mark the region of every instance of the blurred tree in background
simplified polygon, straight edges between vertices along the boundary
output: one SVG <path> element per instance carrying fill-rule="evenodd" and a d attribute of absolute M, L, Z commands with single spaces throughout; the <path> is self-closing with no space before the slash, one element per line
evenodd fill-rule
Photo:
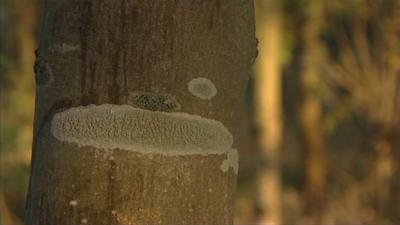
<path fill-rule="evenodd" d="M 251 130 L 242 142 L 236 210 L 236 224 L 255 224 L 262 221 L 273 221 L 278 224 L 400 224 L 400 124 L 400 1 L 394 0 L 255 0 L 259 43 L 259 55 L 254 68 L 253 84 L 249 86 L 247 127 Z M 0 0 L 0 52 L 1 124 L 0 159 L 1 176 L 0 203 L 0 224 L 9 225 L 20 224 L 23 219 L 31 146 L 34 94 L 33 69 L 36 25 L 39 0 Z"/>
<path fill-rule="evenodd" d="M 274 224 L 282 222 L 281 196 L 281 190 L 280 161 L 279 156 L 281 151 L 283 122 L 282 113 L 282 66 L 281 55 L 283 30 L 282 27 L 283 18 L 282 11 L 282 4 L 277 1 L 259 1 L 257 12 L 259 16 L 257 27 L 257 35 L 261 41 L 259 44 L 259 56 L 257 60 L 257 69 L 261 75 L 255 77 L 254 83 L 255 91 L 254 99 L 255 103 L 255 111 L 254 118 L 260 129 L 256 139 L 260 143 L 261 159 L 263 164 L 259 171 L 259 175 L 257 178 L 258 188 L 257 195 L 259 207 L 263 212 L 257 222 L 263 224 Z"/>
<path fill-rule="evenodd" d="M 274 99 L 267 104 L 261 106 L 259 100 L 253 103 L 255 119 L 253 131 L 260 145 L 254 145 L 242 155 L 242 177 L 249 177 L 249 173 L 257 172 L 260 176 L 253 176 L 253 182 L 243 183 L 241 189 L 253 189 L 261 182 L 257 178 L 266 177 L 270 173 L 280 174 L 280 185 L 275 185 L 273 197 L 268 201 L 280 202 L 274 206 L 282 208 L 271 210 L 266 207 L 263 194 L 252 195 L 253 200 L 248 202 L 248 207 L 253 209 L 252 219 L 241 215 L 245 208 L 242 199 L 238 205 L 238 224 L 250 224 L 275 212 L 276 224 L 398 224 L 400 220 L 399 201 L 399 139 L 400 73 L 398 68 L 400 52 L 399 21 L 396 17 L 400 16 L 399 2 L 395 0 L 326 1 L 320 0 L 287 1 L 257 0 L 258 33 L 260 41 L 260 54 L 255 71 L 254 92 L 255 99 Z M 271 149 L 273 145 L 266 135 L 269 127 L 279 122 L 283 126 L 281 146 L 277 152 Z M 271 13 L 265 6 L 279 3 L 283 18 L 279 29 L 268 26 L 269 35 L 264 35 L 264 24 L 273 24 L 275 13 Z M 276 97 L 276 90 L 281 89 L 272 85 L 281 85 L 272 77 L 277 77 L 276 71 L 281 71 L 282 87 L 281 96 Z M 278 116 L 267 116 L 278 110 L 280 98 L 283 102 L 282 114 Z M 276 36 L 282 37 L 280 41 L 273 44 L 274 48 L 266 48 Z M 271 86 L 256 83 L 263 80 L 269 80 Z M 281 69 L 273 69 L 273 61 L 281 65 Z M 268 151 L 276 152 L 273 158 L 265 155 Z M 269 193 L 268 188 L 261 188 L 261 192 Z M 264 60 L 274 54 L 274 59 Z M 269 178 L 271 184 L 276 178 Z"/>
<path fill-rule="evenodd" d="M 368 139 L 368 143 L 374 150 L 374 158 L 368 170 L 368 174 L 362 182 L 362 191 L 370 198 L 368 203 L 365 198 L 363 203 L 372 207 L 380 222 L 400 222 L 400 194 L 399 190 L 400 186 L 399 153 L 398 145 L 400 122 L 400 39 L 400 1 L 368 1 L 364 4 L 357 7 L 351 16 L 342 16 L 342 22 L 347 26 L 337 27 L 335 34 L 334 45 L 336 49 L 330 49 L 330 61 L 327 66 L 327 72 L 326 77 L 331 91 L 335 91 L 336 102 L 347 102 L 354 115 L 364 118 L 373 129 Z M 335 23 L 330 27 L 335 27 Z"/>
<path fill-rule="evenodd" d="M 30 163 L 30 151 L 32 143 L 32 128 L 34 104 L 34 79 L 32 66 L 34 61 L 34 51 L 36 44 L 35 35 L 38 1 L 34 0 L 15 1 L 11 0 L 0 0 L 1 19 L 0 40 L 0 79 L 1 97 L 0 132 L 1 136 L 0 147 L 0 188 L 0 210 L 1 215 L 0 223 L 6 225 L 21 224 L 24 213 L 25 201 Z"/>

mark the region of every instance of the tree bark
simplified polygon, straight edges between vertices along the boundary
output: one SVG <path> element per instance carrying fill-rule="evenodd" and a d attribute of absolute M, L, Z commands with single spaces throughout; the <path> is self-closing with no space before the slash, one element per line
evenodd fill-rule
<path fill-rule="evenodd" d="M 242 98 L 255 52 L 253 2 L 245 0 L 181 0 L 177 1 L 101 0 L 47 0 L 45 4 L 35 67 L 37 88 L 32 169 L 28 199 L 26 225 L 64 225 L 87 224 L 99 225 L 136 224 L 232 224 L 237 167 L 237 156 L 236 145 L 238 126 L 236 122 L 241 116 Z"/>

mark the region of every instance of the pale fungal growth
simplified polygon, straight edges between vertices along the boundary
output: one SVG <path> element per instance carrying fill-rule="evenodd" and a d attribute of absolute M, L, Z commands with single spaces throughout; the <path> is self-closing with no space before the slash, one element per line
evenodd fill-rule
<path fill-rule="evenodd" d="M 49 50 L 53 52 L 66 53 L 74 51 L 80 51 L 80 49 L 79 45 L 76 45 L 64 43 L 58 43 L 60 44 L 56 44 L 52 46 L 51 46 Z"/>
<path fill-rule="evenodd" d="M 128 104 L 134 107 L 155 111 L 171 112 L 180 110 L 181 105 L 179 103 L 172 95 L 163 93 L 158 94 L 160 93 L 135 92 L 131 92 L 129 95 L 128 100 Z"/>
<path fill-rule="evenodd" d="M 228 153 L 228 158 L 229 164 L 233 169 L 236 174 L 238 174 L 239 166 L 239 155 L 237 150 L 235 149 L 230 149 Z"/>
<path fill-rule="evenodd" d="M 77 200 L 71 200 L 69 203 L 69 205 L 73 207 L 77 206 L 78 202 Z"/>
<path fill-rule="evenodd" d="M 223 161 L 220 167 L 220 168 L 223 172 L 227 172 L 228 171 L 230 167 L 228 159 L 227 159 L 223 160 Z"/>
<path fill-rule="evenodd" d="M 235 173 L 238 174 L 239 164 L 238 159 L 238 151 L 235 149 L 230 149 L 227 153 L 227 159 L 224 160 L 221 165 L 220 168 L 223 172 L 228 172 L 229 168 L 232 168 Z"/>
<path fill-rule="evenodd" d="M 181 155 L 198 154 L 202 155 L 215 154 L 225 154 L 230 150 L 233 142 L 232 136 L 222 123 L 218 121 L 184 113 L 170 113 L 146 110 L 136 108 L 126 105 L 117 105 L 106 104 L 97 106 L 93 105 L 76 107 L 54 114 L 51 124 L 51 133 L 60 141 L 70 143 L 74 143 L 80 146 L 91 146 L 100 149 L 120 149 L 144 153 L 155 153 L 167 155 Z"/>
<path fill-rule="evenodd" d="M 217 95 L 217 90 L 215 86 L 209 79 L 201 77 L 198 78 L 192 79 L 188 84 L 188 89 L 190 93 L 197 97 L 201 99 L 208 100 L 210 100 Z"/>

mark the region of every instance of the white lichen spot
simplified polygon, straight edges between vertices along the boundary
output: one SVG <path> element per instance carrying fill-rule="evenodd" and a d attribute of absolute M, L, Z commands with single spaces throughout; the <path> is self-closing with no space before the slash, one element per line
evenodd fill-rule
<path fill-rule="evenodd" d="M 116 215 L 117 213 L 117 211 L 116 210 L 112 210 L 111 213 L 112 215 Z"/>
<path fill-rule="evenodd" d="M 237 150 L 235 149 L 230 149 L 228 152 L 228 158 L 229 164 L 233 169 L 236 174 L 238 174 L 239 166 L 239 155 Z"/>
<path fill-rule="evenodd" d="M 74 143 L 80 146 L 90 146 L 100 149 L 119 149 L 145 153 L 155 153 L 167 155 L 187 155 L 198 154 L 202 155 L 215 154 L 226 154 L 231 148 L 233 141 L 233 137 L 221 122 L 218 121 L 184 113 L 172 113 L 153 111 L 135 108 L 127 105 L 115 105 L 106 104 L 97 106 L 91 105 L 71 108 L 54 115 L 51 124 L 51 132 L 55 138 L 63 142 Z"/>
<path fill-rule="evenodd" d="M 213 190 L 210 188 L 209 187 L 209 191 L 211 194 Z"/>
<path fill-rule="evenodd" d="M 87 224 L 88 220 L 85 218 L 81 220 L 82 225 L 83 224 Z"/>
<path fill-rule="evenodd" d="M 224 172 L 226 172 L 230 169 L 228 168 L 232 168 L 237 175 L 238 173 L 239 166 L 238 157 L 238 151 L 235 149 L 230 149 L 227 153 L 227 159 L 223 160 L 222 165 L 221 163 L 220 169 Z"/>
<path fill-rule="evenodd" d="M 80 51 L 80 47 L 79 45 L 75 45 L 66 43 L 58 43 L 60 44 L 56 44 L 51 47 L 50 46 L 50 51 L 55 52 L 62 53 L 62 54 L 75 51 Z"/>
<path fill-rule="evenodd" d="M 188 89 L 190 93 L 197 97 L 201 99 L 208 100 L 210 100 L 217 95 L 217 90 L 215 86 L 209 79 L 201 77 L 198 78 L 192 79 L 188 84 Z"/>
<path fill-rule="evenodd" d="M 223 172 L 227 172 L 228 171 L 230 167 L 229 164 L 228 159 L 227 159 L 223 160 L 223 161 L 220 167 L 220 168 Z"/>
<path fill-rule="evenodd" d="M 78 202 L 77 200 L 71 200 L 69 203 L 69 205 L 73 207 L 77 206 Z"/>

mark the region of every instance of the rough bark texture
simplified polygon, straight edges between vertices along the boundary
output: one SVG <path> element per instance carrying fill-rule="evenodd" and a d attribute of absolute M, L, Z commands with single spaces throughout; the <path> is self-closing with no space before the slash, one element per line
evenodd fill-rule
<path fill-rule="evenodd" d="M 40 32 L 40 40 L 35 67 L 37 87 L 32 170 L 28 200 L 26 225 L 64 225 L 87 224 L 99 225 L 136 224 L 232 224 L 234 195 L 236 176 L 234 168 L 227 169 L 225 161 L 229 154 L 197 154 L 187 148 L 188 154 L 164 154 L 114 148 L 99 148 L 88 143 L 78 144 L 61 140 L 55 137 L 51 126 L 55 115 L 79 106 L 112 104 L 142 108 L 144 113 L 159 111 L 166 113 L 182 112 L 222 123 L 233 135 L 233 150 L 240 132 L 236 123 L 241 117 L 242 98 L 256 49 L 254 30 L 253 3 L 247 0 L 179 0 L 175 1 L 103 0 L 46 0 Z M 193 129 L 192 124 L 185 120 L 171 124 L 180 129 Z M 161 120 L 150 134 L 154 137 L 163 133 L 155 128 L 172 125 Z M 87 129 L 104 129 L 106 134 L 115 135 L 119 128 L 93 127 Z M 180 143 L 189 143 L 184 135 L 175 140 Z M 118 119 L 110 109 L 111 119 Z M 121 140 L 113 136 L 108 141 Z M 63 129 L 68 130 L 70 125 L 66 124 Z"/>

